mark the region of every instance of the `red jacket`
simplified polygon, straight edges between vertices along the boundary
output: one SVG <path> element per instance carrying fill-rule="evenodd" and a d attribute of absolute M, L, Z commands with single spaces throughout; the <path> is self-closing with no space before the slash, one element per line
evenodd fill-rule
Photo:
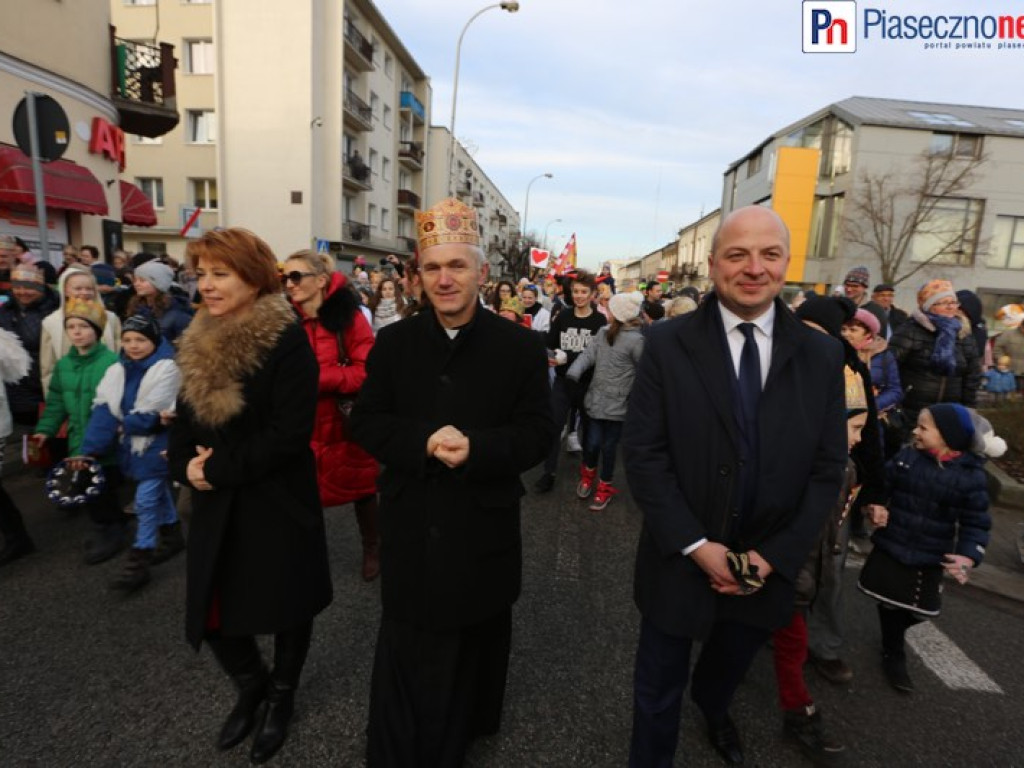
<path fill-rule="evenodd" d="M 346 286 L 346 278 L 340 273 L 333 273 L 327 295 L 316 317 L 309 317 L 297 306 L 304 328 L 320 368 L 317 414 L 311 445 L 316 459 L 318 482 L 322 505 L 327 507 L 345 504 L 376 493 L 378 465 L 375 459 L 350 440 L 336 405 L 338 394 L 357 394 L 366 377 L 365 362 L 374 341 L 372 329 L 358 308 L 358 299 Z M 341 365 L 338 344 L 339 330 L 348 360 L 346 365 Z"/>

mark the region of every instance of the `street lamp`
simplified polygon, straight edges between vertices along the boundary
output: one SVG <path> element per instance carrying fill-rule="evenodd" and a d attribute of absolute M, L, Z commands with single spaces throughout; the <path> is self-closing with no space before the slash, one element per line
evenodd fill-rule
<path fill-rule="evenodd" d="M 526 190 L 524 209 L 524 213 L 522 223 L 522 234 L 523 242 L 526 243 L 527 231 L 528 233 L 527 227 L 529 204 L 529 200 L 530 190 L 534 182 L 542 178 L 553 179 L 553 174 L 549 172 L 538 175 L 529 181 Z"/>
<path fill-rule="evenodd" d="M 455 149 L 455 131 L 457 94 L 462 43 L 465 33 L 474 20 L 487 11 L 498 8 L 513 14 L 519 10 L 519 2 L 512 0 L 498 3 L 484 7 L 472 16 L 465 24 L 459 36 L 456 49 L 455 68 L 453 80 L 453 86 L 450 125 L 450 138 L 448 152 L 448 195 L 452 196 L 453 192 L 452 184 Z"/>
<path fill-rule="evenodd" d="M 545 227 L 544 233 L 543 246 L 544 250 L 547 250 L 548 246 L 548 232 L 551 225 L 555 223 L 559 223 L 564 220 L 557 218 L 550 221 Z"/>

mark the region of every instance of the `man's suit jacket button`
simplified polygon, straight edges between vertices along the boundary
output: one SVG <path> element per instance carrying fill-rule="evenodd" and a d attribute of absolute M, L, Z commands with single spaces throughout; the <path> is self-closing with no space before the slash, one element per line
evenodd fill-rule
<path fill-rule="evenodd" d="M 724 464 L 719 466 L 718 471 L 721 476 L 725 476 L 729 475 L 731 470 L 729 466 Z"/>

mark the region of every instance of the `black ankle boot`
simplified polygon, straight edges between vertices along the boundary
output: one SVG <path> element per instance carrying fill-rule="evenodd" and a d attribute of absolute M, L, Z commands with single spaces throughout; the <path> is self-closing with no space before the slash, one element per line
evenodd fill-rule
<path fill-rule="evenodd" d="M 185 549 L 185 540 L 181 528 L 181 523 L 177 522 L 159 526 L 159 540 L 152 557 L 151 561 L 153 565 L 162 563 L 172 558 Z"/>
<path fill-rule="evenodd" d="M 261 764 L 271 759 L 285 743 L 294 710 L 294 696 L 310 644 L 312 628 L 312 621 L 287 632 L 278 633 L 275 637 L 275 662 L 267 690 L 266 709 L 256 733 L 250 755 L 252 764 Z"/>
<path fill-rule="evenodd" d="M 256 720 L 257 711 L 265 699 L 269 675 L 262 661 L 254 638 L 231 638 L 215 637 L 208 638 L 208 642 L 222 668 L 227 672 L 238 690 L 238 695 L 235 705 L 224 722 L 217 738 L 216 745 L 219 750 L 228 750 L 240 743 L 251 731 Z"/>

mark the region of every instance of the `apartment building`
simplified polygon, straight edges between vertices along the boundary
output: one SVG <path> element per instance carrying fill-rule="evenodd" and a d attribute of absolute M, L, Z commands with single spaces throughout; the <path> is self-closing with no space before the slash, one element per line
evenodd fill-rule
<path fill-rule="evenodd" d="M 791 229 L 793 255 L 787 282 L 826 289 L 839 285 L 850 267 L 867 265 L 874 283 L 882 282 L 883 257 L 891 269 L 898 254 L 904 254 L 893 277 L 897 284 L 897 304 L 913 308 L 918 287 L 933 277 L 951 279 L 956 287 L 977 291 L 990 317 L 997 306 L 1024 298 L 1024 157 L 1024 110 L 854 97 L 830 105 L 778 131 L 729 166 L 724 176 L 722 214 L 747 204 L 767 204 L 780 213 Z M 885 206 L 892 203 L 894 214 L 889 248 L 867 246 L 865 233 L 884 220 Z M 898 235 L 908 216 L 927 209 L 925 222 Z M 869 182 L 875 186 L 874 202 L 869 205 L 865 193 Z M 923 192 L 923 208 L 914 202 L 914 191 Z"/>
<path fill-rule="evenodd" d="M 456 140 L 451 168 L 448 167 L 451 134 L 447 127 L 431 126 L 428 157 L 428 178 L 427 205 L 431 205 L 451 195 L 476 208 L 482 246 L 492 277 L 510 277 L 519 263 L 520 217 L 512 205 L 461 143 Z"/>
<path fill-rule="evenodd" d="M 21 3 L 16 13 L 6 13 L 0 28 L 0 102 L 10 110 L 0 121 L 0 233 L 18 235 L 35 251 L 40 249 L 31 161 L 16 143 L 14 112 L 28 91 L 41 95 L 56 119 L 41 138 L 57 149 L 42 169 L 49 260 L 59 265 L 63 244 L 95 244 L 106 258 L 122 245 L 122 222 L 152 223 L 153 212 L 146 197 L 121 175 L 125 149 L 122 128 L 150 137 L 162 136 L 179 121 L 175 103 L 175 67 L 173 46 L 162 36 L 150 46 L 136 45 L 111 26 L 109 0 L 79 0 L 73 3 Z"/>
<path fill-rule="evenodd" d="M 127 171 L 155 203 L 158 226 L 126 231 L 130 249 L 164 250 L 180 258 L 188 238 L 213 227 L 245 226 L 263 237 L 280 257 L 302 248 L 325 249 L 340 259 L 412 253 L 416 231 L 412 214 L 425 195 L 430 83 L 371 0 L 298 1 L 252 0 L 109 0 L 116 23 L 135 39 L 146 39 L 158 25 L 162 37 L 176 41 L 182 53 L 178 105 L 182 115 L 181 126 L 158 142 L 130 139 Z"/>
<path fill-rule="evenodd" d="M 710 287 L 708 258 L 711 252 L 712 239 L 721 222 L 721 209 L 716 210 L 683 227 L 679 231 L 676 261 L 671 271 L 672 278 L 677 288 L 683 285 L 694 285 L 703 292 Z"/>

